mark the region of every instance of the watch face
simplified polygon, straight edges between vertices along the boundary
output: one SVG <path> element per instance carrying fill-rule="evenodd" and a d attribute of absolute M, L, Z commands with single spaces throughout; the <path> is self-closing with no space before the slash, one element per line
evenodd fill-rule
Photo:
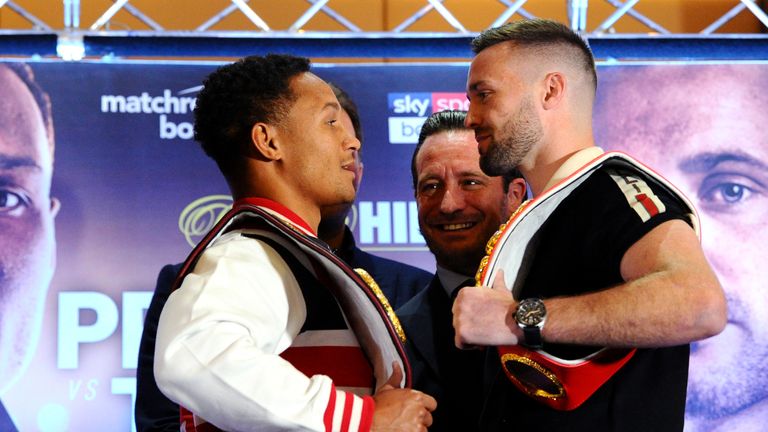
<path fill-rule="evenodd" d="M 538 299 L 528 299 L 521 301 L 516 312 L 515 316 L 518 323 L 525 326 L 537 326 L 543 322 L 546 314 L 546 310 L 542 301 Z"/>

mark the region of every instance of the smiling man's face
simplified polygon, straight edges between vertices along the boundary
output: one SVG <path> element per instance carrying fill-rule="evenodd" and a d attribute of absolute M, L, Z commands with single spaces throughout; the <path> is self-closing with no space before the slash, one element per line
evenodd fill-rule
<path fill-rule="evenodd" d="M 501 177 L 489 177 L 480 170 L 476 139 L 471 129 L 440 132 L 427 138 L 418 153 L 415 164 L 417 178 L 416 191 L 420 228 L 429 248 L 435 256 L 438 265 L 455 270 L 460 270 L 467 274 L 474 274 L 481 259 L 488 239 L 508 217 L 510 204 L 504 189 Z"/>

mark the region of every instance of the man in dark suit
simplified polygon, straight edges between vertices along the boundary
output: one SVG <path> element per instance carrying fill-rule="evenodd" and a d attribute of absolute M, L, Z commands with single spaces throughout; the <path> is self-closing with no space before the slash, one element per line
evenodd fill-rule
<path fill-rule="evenodd" d="M 484 352 L 477 350 L 460 350 L 455 347 L 451 308 L 458 288 L 475 283 L 472 279 L 485 252 L 485 246 L 490 237 L 520 204 L 525 195 L 525 183 L 520 176 L 502 177 L 489 177 L 481 171 L 474 132 L 463 125 L 467 113 L 461 111 L 444 111 L 431 115 L 423 125 L 412 161 L 412 173 L 421 231 L 429 248 L 436 258 L 437 272 L 428 287 L 396 311 L 407 336 L 406 350 L 411 363 L 415 388 L 433 396 L 439 402 L 430 431 L 477 431 L 477 422 L 482 406 L 482 392 Z"/>
<path fill-rule="evenodd" d="M 362 268 L 372 276 L 389 300 L 393 308 L 397 308 L 429 283 L 432 275 L 421 269 L 370 254 L 358 248 L 352 233 L 344 223 L 350 209 L 350 205 L 341 205 L 335 208 L 324 208 L 323 217 L 318 228 L 318 237 L 326 242 L 338 257 L 354 268 Z M 147 313 L 140 346 L 137 374 L 137 395 L 135 413 L 135 419 L 138 431 L 179 431 L 179 406 L 161 393 L 156 384 L 153 370 L 155 343 L 158 323 L 163 306 L 171 292 L 171 287 L 181 269 L 182 264 L 164 266 L 158 277 L 156 288 Z M 335 85 L 331 86 L 344 112 L 338 117 L 343 126 L 354 133 L 355 137 L 362 142 L 362 131 L 356 106 L 346 93 Z M 357 161 L 357 174 L 356 182 L 358 186 L 362 175 L 362 162 Z"/>

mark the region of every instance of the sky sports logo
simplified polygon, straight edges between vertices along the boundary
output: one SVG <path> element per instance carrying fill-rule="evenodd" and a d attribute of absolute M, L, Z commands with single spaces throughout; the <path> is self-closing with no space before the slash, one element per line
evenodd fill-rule
<path fill-rule="evenodd" d="M 389 142 L 393 144 L 416 144 L 422 125 L 428 116 L 435 112 L 447 110 L 467 110 L 469 105 L 465 93 L 420 92 L 418 93 L 388 93 L 388 120 Z"/>

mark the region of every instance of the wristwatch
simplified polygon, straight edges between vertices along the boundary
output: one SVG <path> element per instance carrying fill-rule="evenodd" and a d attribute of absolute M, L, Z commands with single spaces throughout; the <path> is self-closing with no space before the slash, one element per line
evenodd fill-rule
<path fill-rule="evenodd" d="M 524 338 L 523 345 L 532 348 L 537 349 L 541 348 L 543 344 L 541 335 L 541 331 L 546 321 L 546 310 L 543 300 L 536 298 L 529 298 L 520 301 L 514 315 L 515 320 L 520 328 L 523 330 Z"/>

